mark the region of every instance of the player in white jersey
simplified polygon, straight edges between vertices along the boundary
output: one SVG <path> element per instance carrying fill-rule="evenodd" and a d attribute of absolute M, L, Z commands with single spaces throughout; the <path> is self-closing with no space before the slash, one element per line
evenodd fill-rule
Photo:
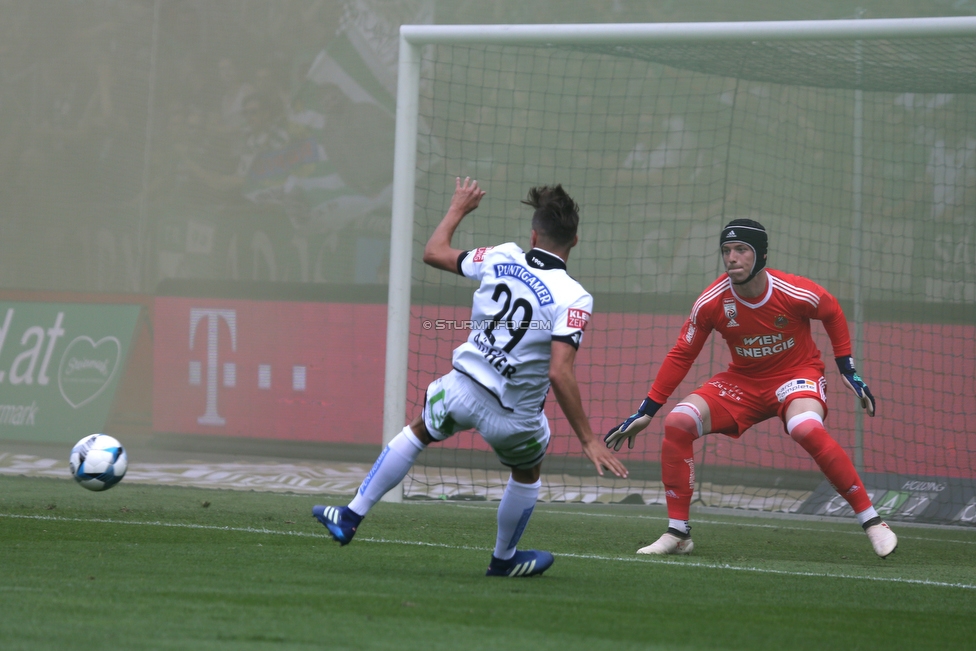
<path fill-rule="evenodd" d="M 529 576 L 541 574 L 554 563 L 551 552 L 517 549 L 517 544 L 536 504 L 541 486 L 541 465 L 549 440 L 549 425 L 542 407 L 550 385 L 563 412 L 600 476 L 605 468 L 620 477 L 627 477 L 627 470 L 593 433 L 583 407 L 574 369 L 575 357 L 592 310 L 592 297 L 566 271 L 566 259 L 577 242 L 578 206 L 560 185 L 533 187 L 524 203 L 534 208 L 528 253 L 512 242 L 465 252 L 451 247 L 452 236 L 463 218 L 478 207 L 485 193 L 474 180 L 458 178 L 450 207 L 426 245 L 423 258 L 427 265 L 481 281 L 473 297 L 470 336 L 453 352 L 453 370 L 429 384 L 422 413 L 389 442 L 347 507 L 315 506 L 312 513 L 341 545 L 349 544 L 364 516 L 382 496 L 401 482 L 427 445 L 448 438 L 460 430 L 476 429 L 512 472 L 497 512 L 498 531 L 487 576 Z"/>
<path fill-rule="evenodd" d="M 567 274 L 565 262 L 557 256 L 536 248 L 526 253 L 514 242 L 493 247 L 476 249 L 460 261 L 458 272 L 482 283 L 474 295 L 471 320 L 473 325 L 488 324 L 482 329 L 472 329 L 467 341 L 453 352 L 453 367 L 492 392 L 503 407 L 516 413 L 537 414 L 549 388 L 549 372 L 552 341 L 560 341 L 577 348 L 592 310 L 592 298 L 581 285 Z"/>

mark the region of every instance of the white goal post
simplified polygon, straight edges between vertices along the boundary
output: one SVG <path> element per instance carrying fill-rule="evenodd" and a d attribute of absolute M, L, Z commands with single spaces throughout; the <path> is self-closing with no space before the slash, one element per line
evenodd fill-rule
<path fill-rule="evenodd" d="M 384 386 L 383 445 L 401 430 L 407 415 L 408 354 L 410 339 L 412 261 L 414 257 L 415 189 L 417 167 L 418 115 L 422 53 L 426 45 L 602 46 L 607 47 L 658 44 L 730 43 L 734 42 L 827 40 L 862 41 L 885 39 L 960 37 L 976 37 L 976 17 L 708 23 L 636 24 L 490 25 L 403 25 L 400 30 L 399 57 L 390 249 L 386 359 Z M 401 501 L 402 488 L 387 494 L 387 501 Z"/>

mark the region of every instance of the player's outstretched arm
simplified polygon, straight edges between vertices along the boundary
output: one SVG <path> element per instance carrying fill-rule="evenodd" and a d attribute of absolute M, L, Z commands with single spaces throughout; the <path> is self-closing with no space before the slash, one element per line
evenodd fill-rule
<path fill-rule="evenodd" d="M 477 181 L 472 181 L 468 176 L 462 182 L 459 176 L 456 180 L 456 188 L 449 209 L 430 237 L 424 249 L 423 260 L 426 264 L 439 269 L 459 274 L 458 260 L 463 251 L 452 247 L 451 243 L 453 235 L 457 227 L 465 216 L 477 208 L 485 193 L 479 186 Z"/>
<path fill-rule="evenodd" d="M 593 432 L 584 410 L 574 369 L 576 350 L 571 344 L 553 340 L 552 344 L 549 376 L 551 385 L 562 410 L 581 443 L 584 453 L 594 464 L 599 475 L 603 475 L 604 467 L 619 477 L 628 477 L 628 472 L 624 465 L 604 446 L 600 442 Z"/>
<path fill-rule="evenodd" d="M 624 441 L 628 442 L 628 448 L 632 449 L 637 435 L 647 427 L 653 417 L 664 404 L 683 380 L 700 353 L 712 329 L 707 322 L 694 324 L 690 317 L 685 322 L 677 341 L 664 359 L 648 394 L 634 413 L 608 432 L 603 439 L 607 447 L 619 451 Z M 650 396 L 661 399 L 660 403 Z"/>
<path fill-rule="evenodd" d="M 627 440 L 629 449 L 633 449 L 636 436 L 647 427 L 652 418 L 663 405 L 649 398 L 644 399 L 637 411 L 625 420 L 621 424 L 610 430 L 604 438 L 607 448 L 613 447 L 614 451 L 619 451 L 624 441 Z"/>
<path fill-rule="evenodd" d="M 835 358 L 839 370 L 842 376 L 845 385 L 855 394 L 859 401 L 862 408 L 866 410 L 869 416 L 875 416 L 876 410 L 876 401 L 872 393 L 866 384 L 856 371 L 851 356 L 840 356 Z"/>

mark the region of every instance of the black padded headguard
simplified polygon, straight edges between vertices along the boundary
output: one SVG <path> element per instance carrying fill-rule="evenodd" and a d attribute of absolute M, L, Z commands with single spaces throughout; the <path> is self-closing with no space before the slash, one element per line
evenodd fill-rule
<path fill-rule="evenodd" d="M 759 222 L 748 219 L 734 219 L 723 228 L 720 239 L 720 247 L 729 242 L 738 242 L 746 244 L 753 249 L 755 256 L 755 261 L 752 271 L 746 280 L 739 284 L 744 284 L 750 281 L 765 267 L 768 249 L 768 242 L 766 230 Z"/>

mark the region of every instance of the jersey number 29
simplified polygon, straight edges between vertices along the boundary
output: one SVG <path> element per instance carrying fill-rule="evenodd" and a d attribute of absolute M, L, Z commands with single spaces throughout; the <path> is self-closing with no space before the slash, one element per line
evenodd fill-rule
<path fill-rule="evenodd" d="M 523 337 L 533 314 L 532 306 L 526 299 L 519 297 L 512 301 L 512 292 L 506 283 L 498 283 L 491 298 L 497 303 L 501 303 L 503 298 L 503 306 L 493 318 L 491 322 L 484 331 L 485 335 L 494 346 L 496 339 L 494 332 L 499 322 L 503 321 L 510 334 L 510 341 L 501 349 L 505 352 L 510 352 Z M 521 309 L 521 319 L 516 320 L 516 313 Z"/>

